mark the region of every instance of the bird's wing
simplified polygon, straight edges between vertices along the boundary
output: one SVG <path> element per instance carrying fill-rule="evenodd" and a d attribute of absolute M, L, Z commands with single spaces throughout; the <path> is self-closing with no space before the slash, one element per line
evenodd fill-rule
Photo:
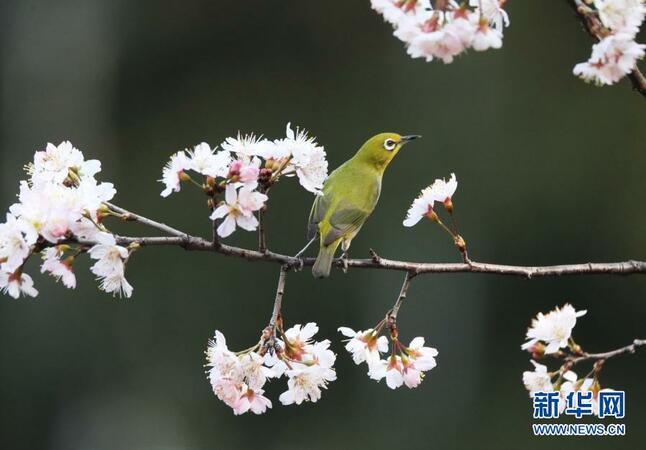
<path fill-rule="evenodd" d="M 308 223 L 307 239 L 310 240 L 317 234 L 318 230 L 318 224 L 323 221 L 331 202 L 331 196 L 328 192 L 327 196 L 326 194 L 317 196 L 312 206 Z"/>
<path fill-rule="evenodd" d="M 329 245 L 340 237 L 347 236 L 356 231 L 361 227 L 369 215 L 370 213 L 362 209 L 350 206 L 344 206 L 342 201 L 338 206 L 337 211 L 332 214 L 329 220 L 330 227 L 323 239 L 323 245 Z"/>

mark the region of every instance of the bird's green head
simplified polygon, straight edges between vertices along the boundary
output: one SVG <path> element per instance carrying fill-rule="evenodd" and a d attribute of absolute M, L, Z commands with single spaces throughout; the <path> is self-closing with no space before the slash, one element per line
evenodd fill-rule
<path fill-rule="evenodd" d="M 407 143 L 422 136 L 416 135 L 407 135 L 403 136 L 396 133 L 380 133 L 367 140 L 358 151 L 356 157 L 360 160 L 372 165 L 379 170 L 383 171 L 406 143 Z"/>

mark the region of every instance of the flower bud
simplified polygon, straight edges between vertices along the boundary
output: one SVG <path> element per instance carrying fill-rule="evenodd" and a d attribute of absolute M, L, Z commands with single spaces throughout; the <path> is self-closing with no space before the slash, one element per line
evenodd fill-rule
<path fill-rule="evenodd" d="M 542 359 L 545 355 L 545 344 L 539 341 L 532 345 L 526 350 L 530 353 L 531 353 L 533 359 Z"/>
<path fill-rule="evenodd" d="M 216 184 L 216 180 L 215 178 L 211 176 L 207 176 L 206 179 L 206 186 L 213 188 Z"/>
<path fill-rule="evenodd" d="M 459 250 L 460 252 L 464 252 L 466 249 L 466 243 L 464 239 L 460 235 L 456 235 L 454 239 L 454 242 L 456 246 Z"/>
<path fill-rule="evenodd" d="M 234 160 L 231 164 L 229 168 L 229 178 L 233 178 L 239 176 L 241 168 L 242 168 L 242 161 L 238 160 Z"/>
<path fill-rule="evenodd" d="M 450 197 L 448 197 L 443 203 L 444 206 L 448 213 L 449 212 L 451 215 L 453 212 L 453 205 L 452 201 Z"/>
<path fill-rule="evenodd" d="M 273 172 L 273 170 L 268 168 L 265 168 L 261 169 L 258 175 L 258 181 L 262 183 L 266 183 L 271 179 Z"/>
<path fill-rule="evenodd" d="M 73 265 L 74 260 L 75 256 L 71 255 L 62 260 L 62 264 L 63 264 L 69 268 L 71 269 Z"/>
<path fill-rule="evenodd" d="M 178 174 L 178 178 L 183 182 L 189 181 L 192 178 L 182 170 Z"/>
<path fill-rule="evenodd" d="M 431 221 L 435 222 L 439 222 L 439 218 L 437 214 L 435 212 L 432 207 L 429 207 L 429 209 L 427 213 L 426 212 L 426 217 L 428 217 Z"/>
<path fill-rule="evenodd" d="M 416 0 L 404 0 L 404 1 L 401 6 L 401 7 L 404 12 L 408 12 L 414 9 L 416 4 Z M 438 2 L 441 1 L 443 0 L 438 0 Z"/>

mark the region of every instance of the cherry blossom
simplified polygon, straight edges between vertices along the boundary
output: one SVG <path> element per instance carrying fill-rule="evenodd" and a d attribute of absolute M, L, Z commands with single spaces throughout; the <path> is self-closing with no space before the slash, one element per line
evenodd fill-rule
<path fill-rule="evenodd" d="M 256 185 L 245 185 L 238 189 L 233 185 L 229 184 L 226 188 L 225 195 L 225 202 L 216 208 L 210 216 L 211 220 L 224 219 L 217 229 L 218 236 L 226 237 L 232 234 L 238 226 L 248 231 L 255 230 L 258 225 L 258 221 L 253 213 L 263 207 L 264 203 L 269 198 L 264 194 L 254 191 Z"/>
<path fill-rule="evenodd" d="M 229 152 L 224 150 L 216 153 L 206 142 L 202 142 L 189 151 L 188 152 L 190 159 L 189 169 L 206 176 L 217 177 L 223 177 L 227 175 L 228 169 L 231 162 L 231 156 Z"/>
<path fill-rule="evenodd" d="M 635 68 L 636 61 L 643 58 L 646 45 L 642 44 L 637 44 L 629 34 L 612 34 L 594 45 L 592 49 L 592 54 L 590 58 L 587 62 L 577 64 L 573 69 L 573 73 L 581 78 L 585 81 L 593 83 L 597 85 L 609 85 L 614 84 Z"/>
<path fill-rule="evenodd" d="M 168 197 L 173 192 L 180 192 L 182 177 L 185 171 L 190 169 L 192 165 L 192 161 L 191 160 L 184 151 L 179 151 L 171 156 L 170 160 L 163 169 L 161 182 L 165 185 L 165 189 L 159 194 L 163 197 Z"/>
<path fill-rule="evenodd" d="M 350 338 L 345 347 L 347 351 L 351 353 L 355 364 L 360 364 L 365 362 L 369 365 L 380 360 L 380 353 L 386 353 L 388 350 L 388 342 L 386 336 L 378 336 L 374 329 L 368 329 L 364 331 L 355 331 L 347 327 L 341 327 L 337 329 L 345 336 Z"/>
<path fill-rule="evenodd" d="M 425 342 L 423 337 L 417 337 L 413 339 L 408 347 L 403 347 L 397 340 L 395 345 L 400 348 L 400 355 L 394 353 L 385 360 L 380 360 L 370 365 L 368 374 L 370 378 L 379 381 L 385 377 L 388 388 L 395 389 L 403 385 L 409 388 L 416 388 L 422 381 L 424 377 L 424 373 L 432 369 L 436 366 L 436 362 L 435 357 L 439 354 L 435 348 L 423 346 Z"/>
<path fill-rule="evenodd" d="M 534 366 L 534 371 L 525 371 L 522 376 L 524 385 L 529 392 L 531 397 L 536 392 L 549 392 L 553 391 L 552 378 L 548 372 L 546 366 L 538 363 L 533 360 L 529 360 Z"/>
<path fill-rule="evenodd" d="M 545 345 L 544 353 L 549 354 L 557 352 L 561 348 L 566 347 L 571 336 L 572 330 L 576 324 L 576 319 L 586 314 L 586 310 L 576 311 L 572 305 L 567 303 L 560 308 L 558 307 L 546 314 L 539 313 L 533 321 L 527 332 L 527 342 L 520 347 L 523 349 L 529 349 L 538 342 L 543 342 Z"/>
<path fill-rule="evenodd" d="M 36 184 L 47 183 L 63 184 L 70 175 L 70 171 L 74 172 L 79 178 L 92 177 L 101 170 L 101 163 L 97 160 L 85 160 L 82 152 L 74 147 L 69 141 L 65 141 L 57 146 L 48 143 L 44 151 L 35 152 L 33 165 L 28 167 L 32 183 Z"/>
<path fill-rule="evenodd" d="M 443 179 L 436 179 L 433 184 L 422 190 L 419 196 L 413 202 L 407 212 L 403 225 L 407 227 L 411 227 L 417 224 L 425 216 L 431 218 L 435 216 L 433 210 L 435 202 L 443 203 L 448 207 L 452 207 L 451 200 L 457 188 L 457 180 L 453 172 L 448 182 Z"/>
<path fill-rule="evenodd" d="M 100 281 L 100 288 L 106 292 L 121 296 L 128 298 L 132 295 L 133 288 L 128 282 L 125 277 L 125 263 L 129 257 L 129 253 L 127 249 L 121 246 L 113 244 L 98 244 L 92 247 L 88 253 L 91 258 L 97 260 L 95 264 L 89 269 L 97 276 Z"/>
<path fill-rule="evenodd" d="M 22 295 L 23 296 L 37 297 L 38 292 L 34 287 L 33 279 L 29 275 L 18 271 L 13 273 L 1 272 L 0 270 L 0 290 L 5 293 L 16 299 Z"/>
<path fill-rule="evenodd" d="M 59 247 L 49 247 L 42 252 L 43 262 L 41 266 L 41 273 L 47 272 L 57 279 L 61 281 L 65 287 L 72 289 L 76 287 L 76 278 L 72 268 L 72 259 L 68 258 L 61 260 L 62 252 Z"/>
<path fill-rule="evenodd" d="M 306 130 L 296 128 L 295 132 L 289 122 L 286 127 L 286 137 L 281 140 L 275 141 L 276 146 L 287 152 L 290 156 L 289 164 L 284 172 L 287 176 L 295 174 L 298 178 L 301 185 L 307 190 L 313 193 L 319 193 L 327 176 L 328 164 L 325 151 L 323 147 L 317 144 L 315 138 L 309 136 Z"/>
<path fill-rule="evenodd" d="M 393 25 L 393 35 L 406 44 L 408 54 L 413 58 L 423 58 L 428 62 L 438 58 L 446 64 L 452 63 L 456 57 L 470 48 L 480 52 L 489 49 L 499 49 L 502 45 L 503 27 L 509 26 L 509 17 L 502 7 L 505 1 L 491 0 L 470 0 L 468 4 L 459 5 L 451 1 L 442 9 L 434 10 L 432 4 L 427 0 L 372 0 L 371 7 L 381 14 L 385 21 Z"/>

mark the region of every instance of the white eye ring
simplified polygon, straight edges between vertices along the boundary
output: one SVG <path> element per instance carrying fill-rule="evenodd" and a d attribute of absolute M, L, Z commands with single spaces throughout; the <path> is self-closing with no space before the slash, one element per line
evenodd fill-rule
<path fill-rule="evenodd" d="M 389 151 L 395 150 L 394 149 L 397 143 L 392 139 L 386 139 L 384 142 L 384 148 Z"/>

